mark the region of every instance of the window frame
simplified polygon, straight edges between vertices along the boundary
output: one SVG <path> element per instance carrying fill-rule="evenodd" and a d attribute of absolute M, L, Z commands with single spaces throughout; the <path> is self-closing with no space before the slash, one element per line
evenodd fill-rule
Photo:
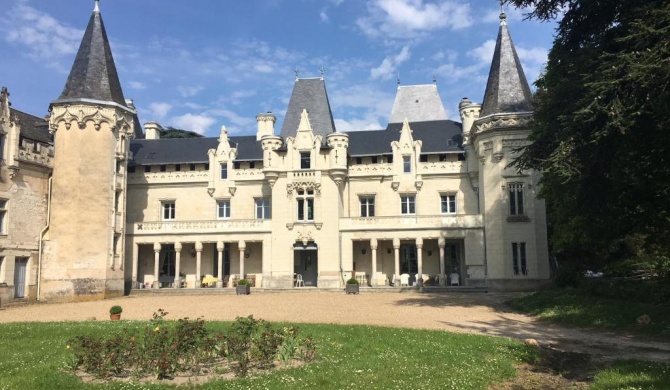
<path fill-rule="evenodd" d="M 519 275 L 526 276 L 528 275 L 527 248 L 526 242 L 512 242 L 512 263 L 514 275 Z"/>
<path fill-rule="evenodd" d="M 416 215 L 416 194 L 400 194 L 400 215 Z"/>
<path fill-rule="evenodd" d="M 230 197 L 225 199 L 217 199 L 216 206 L 216 215 L 218 220 L 226 220 L 231 218 L 232 210 Z"/>
<path fill-rule="evenodd" d="M 507 184 L 508 188 L 509 206 L 508 211 L 510 216 L 526 216 L 525 204 L 524 183 L 522 182 L 511 182 Z"/>
<path fill-rule="evenodd" d="M 368 218 L 371 217 L 375 217 L 375 195 L 367 194 L 359 195 L 359 211 L 360 217 Z"/>
<path fill-rule="evenodd" d="M 303 170 L 307 170 L 312 169 L 311 166 L 311 151 L 301 151 L 299 152 L 300 158 L 300 169 Z"/>
<path fill-rule="evenodd" d="M 457 199 L 457 193 L 440 193 L 440 214 L 447 214 L 451 215 L 453 214 L 457 214 L 458 210 Z M 446 206 L 446 212 L 445 209 L 445 204 Z M 446 202 L 445 200 L 446 197 Z"/>
<path fill-rule="evenodd" d="M 255 219 L 264 220 L 272 218 L 271 198 L 267 197 L 254 198 L 254 211 Z M 260 215 L 259 213 L 260 210 Z"/>
<path fill-rule="evenodd" d="M 176 200 L 162 200 L 161 203 L 161 221 L 174 221 L 176 218 Z"/>
<path fill-rule="evenodd" d="M 309 223 L 314 222 L 315 219 L 314 190 L 298 190 L 296 196 L 296 221 L 304 223 Z"/>
<path fill-rule="evenodd" d="M 0 235 L 6 235 L 8 234 L 7 229 L 8 231 L 8 223 L 7 221 L 9 213 L 9 209 L 8 205 L 9 203 L 9 199 L 4 198 L 0 198 Z"/>
<path fill-rule="evenodd" d="M 403 157 L 402 155 L 403 173 L 406 174 L 410 174 L 412 173 L 411 160 L 411 156 L 405 155 Z"/>
<path fill-rule="evenodd" d="M 220 180 L 228 180 L 228 163 L 226 162 L 222 162 L 224 163 L 220 163 Z"/>

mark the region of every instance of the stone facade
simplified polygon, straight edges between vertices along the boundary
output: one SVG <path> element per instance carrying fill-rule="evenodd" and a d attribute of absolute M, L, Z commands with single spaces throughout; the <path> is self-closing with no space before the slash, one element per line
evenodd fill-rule
<path fill-rule="evenodd" d="M 223 126 L 217 138 L 161 139 L 161 125 L 149 121 L 143 134 L 132 102 L 125 101 L 97 5 L 62 95 L 52 103 L 48 131 L 43 120 L 9 109 L 9 95 L 4 88 L 0 97 L 0 135 L 2 158 L 0 169 L 0 297 L 3 301 L 26 297 L 49 301 L 78 301 L 109 298 L 140 288 L 232 288 L 240 278 L 252 279 L 256 287 L 282 289 L 303 287 L 340 288 L 353 276 L 371 288 L 413 286 L 462 286 L 504 290 L 526 290 L 541 287 L 549 281 L 545 204 L 537 198 L 540 173 L 509 167 L 519 149 L 528 142 L 531 96 L 503 16 L 483 104 L 475 104 L 465 98 L 459 105 L 460 123 L 448 119 L 435 85 L 400 86 L 387 129 L 342 133 L 336 131 L 323 79 L 296 79 L 281 132 L 275 130 L 276 117 L 270 112 L 257 115 L 257 134 L 231 138 Z M 87 82 L 104 79 L 89 89 Z"/>

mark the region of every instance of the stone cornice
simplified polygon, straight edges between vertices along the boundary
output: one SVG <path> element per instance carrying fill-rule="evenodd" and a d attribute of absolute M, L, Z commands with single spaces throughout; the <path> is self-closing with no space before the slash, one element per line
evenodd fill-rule
<path fill-rule="evenodd" d="M 50 132 L 53 133 L 57 130 L 60 123 L 64 121 L 67 131 L 71 128 L 72 122 L 76 122 L 80 130 L 85 130 L 87 121 L 93 121 L 95 130 L 100 130 L 101 123 L 107 123 L 112 131 L 118 130 L 131 134 L 131 130 L 133 125 L 133 117 L 131 112 L 114 108 L 81 104 L 56 106 L 52 106 L 52 113 L 50 119 Z"/>

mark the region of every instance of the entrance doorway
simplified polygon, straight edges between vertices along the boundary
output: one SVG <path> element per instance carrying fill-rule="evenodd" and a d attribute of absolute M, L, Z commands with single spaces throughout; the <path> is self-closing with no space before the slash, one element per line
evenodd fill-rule
<path fill-rule="evenodd" d="M 15 260 L 14 283 L 14 298 L 25 298 L 26 277 L 28 258 L 24 257 L 16 257 Z"/>
<path fill-rule="evenodd" d="M 317 287 L 318 271 L 318 249 L 315 243 L 311 242 L 305 246 L 297 243 L 294 246 L 294 273 L 302 275 L 305 286 Z"/>
<path fill-rule="evenodd" d="M 416 245 L 412 244 L 401 244 L 400 249 L 400 274 L 408 273 L 410 277 L 409 279 L 410 285 L 414 285 L 416 282 L 416 275 L 418 271 L 417 252 Z"/>
<path fill-rule="evenodd" d="M 448 242 L 445 246 L 445 271 L 450 285 L 451 285 L 452 279 L 451 275 L 454 274 L 458 275 L 458 278 L 453 278 L 459 280 L 459 284 L 463 284 L 463 276 L 461 272 L 461 247 L 460 243 L 456 242 Z"/>

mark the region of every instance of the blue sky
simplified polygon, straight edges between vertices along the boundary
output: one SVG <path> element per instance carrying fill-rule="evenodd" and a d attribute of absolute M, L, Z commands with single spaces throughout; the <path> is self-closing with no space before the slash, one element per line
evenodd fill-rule
<path fill-rule="evenodd" d="M 481 103 L 499 24 L 500 5 L 496 0 L 258 0 L 233 1 L 209 0 L 101 0 L 100 6 L 125 96 L 135 101 L 142 122 L 157 121 L 163 125 L 193 130 L 214 137 L 223 124 L 234 135 L 256 133 L 255 114 L 272 110 L 278 116 L 277 129 L 282 124 L 297 69 L 300 77 L 319 77 L 321 67 L 325 68 L 325 80 L 338 131 L 385 128 L 395 95 L 398 74 L 402 85 L 432 83 L 434 75 L 449 119 L 458 120 L 457 106 L 462 96 Z M 40 116 L 47 114 L 49 103 L 60 95 L 94 4 L 93 0 L 48 1 L 44 0 L 17 0 L 5 3 L 0 12 L 0 84 L 9 87 L 13 107 Z M 544 64 L 556 25 L 522 20 L 524 10 L 506 10 L 509 29 L 530 83 L 536 79 Z"/>

